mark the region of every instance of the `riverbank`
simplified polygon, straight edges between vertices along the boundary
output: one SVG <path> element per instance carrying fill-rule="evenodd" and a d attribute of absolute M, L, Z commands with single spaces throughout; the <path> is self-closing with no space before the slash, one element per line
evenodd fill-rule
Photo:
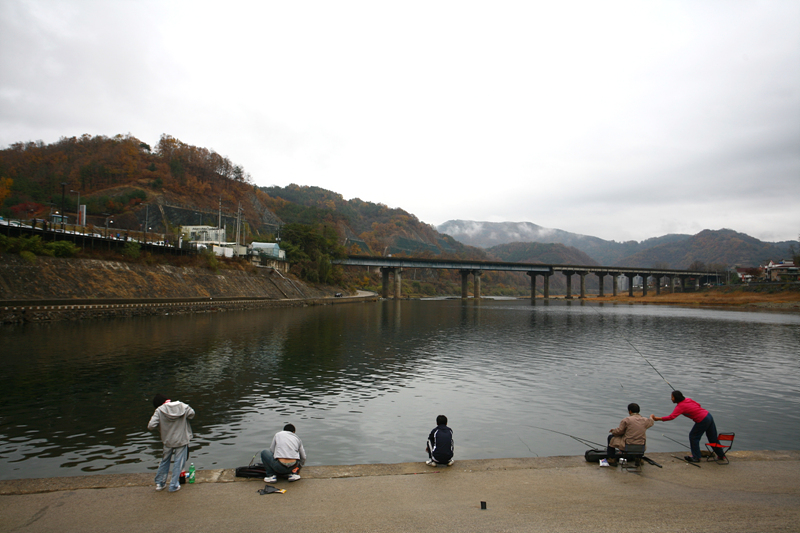
<path fill-rule="evenodd" d="M 776 284 L 772 286 L 753 288 L 746 287 L 720 288 L 711 288 L 696 292 L 676 293 L 663 292 L 655 295 L 652 290 L 646 296 L 642 296 L 642 290 L 634 291 L 634 296 L 630 297 L 627 292 L 616 296 L 590 297 L 591 301 L 598 302 L 663 304 L 687 306 L 732 307 L 752 309 L 770 309 L 796 311 L 800 311 L 800 287 L 787 286 Z"/>
<path fill-rule="evenodd" d="M 152 265 L 91 259 L 39 257 L 33 264 L 14 254 L 3 254 L 0 264 L 0 324 L 52 321 L 234 311 L 271 307 L 284 307 L 352 302 L 356 300 L 375 301 L 376 295 L 339 298 L 334 297 L 343 289 L 331 286 L 312 286 L 272 268 L 249 266 L 238 269 L 219 269 L 165 265 Z"/>
<path fill-rule="evenodd" d="M 166 529 L 234 532 L 259 530 L 320 532 L 469 531 L 617 532 L 638 531 L 796 531 L 800 518 L 800 451 L 731 451 L 731 464 L 724 466 L 703 462 L 699 469 L 664 453 L 648 455 L 664 468 L 644 464 L 640 473 L 614 468 L 603 468 L 580 457 L 554 457 L 457 461 L 453 467 L 430 468 L 423 463 L 307 467 L 302 471 L 303 479 L 294 483 L 281 480 L 273 485 L 287 492 L 259 495 L 264 481 L 234 478 L 232 470 L 199 471 L 198 482 L 174 494 L 154 491 L 153 472 L 133 475 L 106 475 L 0 482 L 0 531 L 157 531 Z"/>

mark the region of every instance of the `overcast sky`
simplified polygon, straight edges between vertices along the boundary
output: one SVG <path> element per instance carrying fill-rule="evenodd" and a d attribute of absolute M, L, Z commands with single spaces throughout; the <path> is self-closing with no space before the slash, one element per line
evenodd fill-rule
<path fill-rule="evenodd" d="M 436 226 L 448 220 L 521 221 L 619 241 L 726 227 L 769 241 L 797 239 L 800 232 L 800 1 L 481 2 L 283 1 L 246 2 L 87 0 L 52 1 L 0 0 L 0 148 L 21 141 L 54 142 L 64 136 L 129 134 L 154 146 L 164 132 L 192 145 L 210 148 L 244 167 L 258 185 L 314 185 L 355 198 L 399 207 Z"/>

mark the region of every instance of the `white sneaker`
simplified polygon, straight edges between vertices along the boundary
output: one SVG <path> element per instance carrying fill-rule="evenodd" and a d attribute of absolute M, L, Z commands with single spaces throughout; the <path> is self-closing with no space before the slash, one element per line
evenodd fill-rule
<path fill-rule="evenodd" d="M 427 465 L 430 466 L 436 466 L 437 464 L 436 462 L 431 459 L 428 459 L 426 462 Z"/>
<path fill-rule="evenodd" d="M 277 477 L 274 475 L 272 476 L 268 476 L 264 478 L 264 482 L 269 483 L 273 483 L 277 481 Z"/>
<path fill-rule="evenodd" d="M 454 460 L 452 459 L 448 461 L 447 466 L 452 466 L 454 464 Z"/>
<path fill-rule="evenodd" d="M 301 477 L 299 474 L 293 473 L 289 475 L 288 480 L 288 481 L 292 482 L 301 479 Z"/>
<path fill-rule="evenodd" d="M 157 483 L 155 489 L 157 491 L 161 491 L 165 489 L 166 487 L 166 485 Z"/>
<path fill-rule="evenodd" d="M 181 488 L 181 487 L 179 484 L 178 487 L 173 490 L 174 489 L 171 489 L 167 492 L 176 492 L 180 490 Z"/>

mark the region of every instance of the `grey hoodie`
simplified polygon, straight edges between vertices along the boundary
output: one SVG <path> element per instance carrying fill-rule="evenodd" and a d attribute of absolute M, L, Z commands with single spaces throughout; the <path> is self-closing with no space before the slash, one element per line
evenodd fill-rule
<path fill-rule="evenodd" d="M 194 417 L 195 412 L 189 405 L 179 401 L 168 401 L 156 409 L 148 424 L 148 430 L 153 430 L 159 426 L 161 439 L 165 447 L 173 448 L 180 447 L 187 445 L 193 436 L 189 420 Z"/>

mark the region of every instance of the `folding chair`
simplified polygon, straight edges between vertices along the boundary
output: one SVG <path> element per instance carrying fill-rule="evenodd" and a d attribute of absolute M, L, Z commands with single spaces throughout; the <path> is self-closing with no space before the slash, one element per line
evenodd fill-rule
<path fill-rule="evenodd" d="M 727 457 L 727 452 L 731 449 L 735 434 L 736 433 L 731 432 L 729 433 L 718 433 L 718 439 L 719 443 L 706 443 L 705 446 L 711 452 L 706 461 L 714 460 L 718 464 L 729 464 L 729 461 Z M 723 456 L 720 460 L 716 454 L 717 451 L 722 451 Z"/>
<path fill-rule="evenodd" d="M 629 465 L 632 463 L 633 467 L 629 466 L 624 467 L 627 469 L 632 469 L 640 470 L 642 461 L 645 451 L 645 445 L 626 444 L 626 450 L 620 450 L 617 459 L 626 459 L 628 464 Z"/>

